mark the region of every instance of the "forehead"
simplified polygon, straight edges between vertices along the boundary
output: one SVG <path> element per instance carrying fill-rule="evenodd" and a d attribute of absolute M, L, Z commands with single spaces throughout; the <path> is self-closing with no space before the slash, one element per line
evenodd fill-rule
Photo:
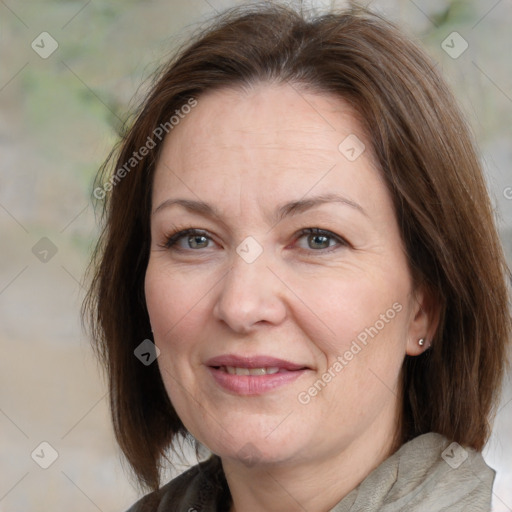
<path fill-rule="evenodd" d="M 166 137 L 156 172 L 154 190 L 154 204 L 167 198 L 170 190 L 184 192 L 188 195 L 227 202 L 235 189 L 247 193 L 265 189 L 267 196 L 271 197 L 280 195 L 303 196 L 314 186 L 319 193 L 330 192 L 332 188 L 351 188 L 355 195 L 363 194 L 368 185 L 368 179 L 379 181 L 379 174 L 374 167 L 369 148 L 354 111 L 347 102 L 333 95 L 307 91 L 297 85 L 260 83 L 249 89 L 221 89 L 208 92 L 198 97 L 197 104 Z M 364 153 L 352 162 L 344 152 L 347 140 L 358 151 L 366 145 Z"/>
<path fill-rule="evenodd" d="M 347 102 L 331 94 L 308 91 L 296 84 L 280 84 L 258 83 L 249 89 L 235 88 L 224 88 L 208 92 L 198 98 L 198 105 L 169 137 L 171 140 L 178 132 L 183 138 L 193 136 L 205 143 L 218 144 L 222 147 L 227 143 L 226 137 L 234 136 L 229 142 L 229 147 L 239 147 L 249 141 L 292 149 L 307 148 L 311 146 L 328 150 L 337 151 L 337 147 L 333 147 L 331 138 L 324 136 L 330 133 L 358 132 L 363 136 L 356 120 L 356 113 Z"/>

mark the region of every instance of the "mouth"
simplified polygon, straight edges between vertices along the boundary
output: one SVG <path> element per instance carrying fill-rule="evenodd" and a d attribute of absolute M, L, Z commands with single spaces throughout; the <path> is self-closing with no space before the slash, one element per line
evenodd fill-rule
<path fill-rule="evenodd" d="M 205 363 L 215 382 L 225 391 L 238 395 L 260 395 L 292 382 L 311 369 L 308 366 L 268 356 L 255 356 L 245 357 L 230 354 L 210 359 Z"/>

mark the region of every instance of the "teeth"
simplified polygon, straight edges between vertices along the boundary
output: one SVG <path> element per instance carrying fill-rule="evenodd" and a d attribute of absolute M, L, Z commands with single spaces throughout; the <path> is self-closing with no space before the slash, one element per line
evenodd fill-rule
<path fill-rule="evenodd" d="M 243 368 L 237 367 L 227 366 L 222 368 L 223 370 L 232 375 L 253 375 L 257 376 L 259 375 L 274 374 L 279 372 L 279 367 L 255 368 Z"/>

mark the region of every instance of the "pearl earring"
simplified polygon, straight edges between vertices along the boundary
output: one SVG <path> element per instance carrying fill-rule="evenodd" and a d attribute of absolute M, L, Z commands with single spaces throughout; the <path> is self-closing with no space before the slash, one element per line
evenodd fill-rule
<path fill-rule="evenodd" d="M 423 338 L 419 339 L 418 343 L 421 347 L 422 346 L 425 344 L 425 340 L 426 339 Z"/>

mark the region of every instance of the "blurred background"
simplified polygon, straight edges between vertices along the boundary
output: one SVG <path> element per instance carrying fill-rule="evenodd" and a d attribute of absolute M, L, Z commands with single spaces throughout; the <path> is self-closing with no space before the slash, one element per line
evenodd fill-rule
<path fill-rule="evenodd" d="M 16 1 L 0 0 L 0 505 L 0 512 L 59 510 L 116 512 L 125 510 L 139 497 L 129 480 L 113 438 L 107 407 L 106 386 L 80 325 L 79 310 L 83 294 L 83 277 L 99 229 L 90 198 L 94 174 L 115 142 L 121 124 L 144 91 L 150 73 L 211 16 L 239 2 L 224 0 L 75 0 Z M 512 2 L 508 0 L 378 0 L 366 3 L 396 22 L 428 51 L 450 83 L 473 128 L 480 149 L 507 257 L 512 262 L 512 71 L 511 46 Z M 491 440 L 483 453 L 488 464 L 497 470 L 493 501 L 494 511 L 512 512 L 512 381 L 508 376 Z M 304 1 L 304 9 L 320 10 L 346 5 L 346 1 Z M 187 467 L 186 462 L 169 471 L 169 477 Z M 299 7 L 301 2 L 285 2 Z"/>

